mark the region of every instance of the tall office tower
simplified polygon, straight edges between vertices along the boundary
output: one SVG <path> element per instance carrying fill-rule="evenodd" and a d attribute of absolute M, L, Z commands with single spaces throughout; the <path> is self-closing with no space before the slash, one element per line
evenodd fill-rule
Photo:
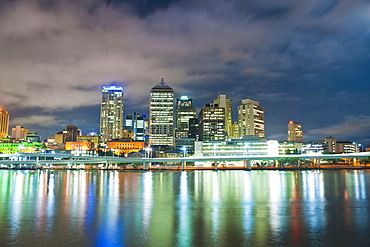
<path fill-rule="evenodd" d="M 191 118 L 193 119 L 189 119 L 189 127 L 188 138 L 194 138 L 197 142 L 199 139 L 199 122 L 198 118 Z"/>
<path fill-rule="evenodd" d="M 161 82 L 152 88 L 150 92 L 150 109 L 149 138 L 149 145 L 165 145 L 174 146 L 174 90 L 168 85 L 164 81 L 164 77 L 161 77 Z"/>
<path fill-rule="evenodd" d="M 0 139 L 6 138 L 8 136 L 9 122 L 9 114 L 8 112 L 4 110 L 0 107 Z"/>
<path fill-rule="evenodd" d="M 12 132 L 11 137 L 12 138 L 19 140 L 26 140 L 26 136 L 28 132 L 28 129 L 27 129 L 22 126 L 17 126 L 14 128 L 12 128 Z"/>
<path fill-rule="evenodd" d="M 100 132 L 102 136 L 102 139 L 104 143 L 108 141 L 113 139 L 120 138 L 121 132 L 123 128 L 123 123 L 124 93 L 124 89 L 120 86 L 110 85 L 112 86 L 102 86 L 102 98 L 100 118 Z"/>
<path fill-rule="evenodd" d="M 225 121 L 225 107 L 220 107 L 216 104 L 206 104 L 201 110 L 199 114 L 199 137 L 200 141 L 222 141 L 226 140 Z"/>
<path fill-rule="evenodd" d="M 242 138 L 247 135 L 255 135 L 260 137 L 264 137 L 264 107 L 259 106 L 259 102 L 249 99 L 244 99 L 238 109 L 239 134 L 239 136 Z"/>
<path fill-rule="evenodd" d="M 220 107 L 224 107 L 225 109 L 225 127 L 226 133 L 228 137 L 232 137 L 233 135 L 232 116 L 232 101 L 226 97 L 226 94 L 222 93 L 220 93 L 217 99 L 213 100 L 213 103 L 218 105 Z"/>
<path fill-rule="evenodd" d="M 133 113 L 126 116 L 125 129 L 131 130 L 133 134 L 133 140 L 138 141 L 143 141 L 145 140 L 146 124 L 146 116 L 144 115 L 138 114 L 137 112 L 133 112 Z"/>
<path fill-rule="evenodd" d="M 177 126 L 176 133 L 176 138 L 187 137 L 188 137 L 189 131 L 189 119 L 197 118 L 196 117 L 196 110 L 197 109 L 193 108 L 193 103 L 192 99 L 187 97 L 188 96 L 183 96 L 179 99 L 177 99 L 176 112 L 176 128 Z"/>
<path fill-rule="evenodd" d="M 291 120 L 290 120 L 287 127 L 287 133 L 288 141 L 295 142 L 302 142 L 303 140 L 303 135 L 302 128 L 301 124 L 298 123 Z"/>

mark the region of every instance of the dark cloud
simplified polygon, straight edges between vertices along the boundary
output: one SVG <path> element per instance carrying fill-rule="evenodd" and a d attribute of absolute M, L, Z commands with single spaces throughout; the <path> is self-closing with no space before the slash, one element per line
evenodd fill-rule
<path fill-rule="evenodd" d="M 228 1 L 224 0 L 156 1 L 81 0 L 73 1 L 16 0 L 12 1 L 0 1 L 0 100 L 0 104 L 12 109 L 11 116 L 26 124 L 27 114 L 32 119 L 38 117 L 53 120 L 60 125 L 54 126 L 58 132 L 63 124 L 80 124 L 82 129 L 97 128 L 99 120 L 100 87 L 115 81 L 124 86 L 126 112 L 138 111 L 148 113 L 149 92 L 162 75 L 178 95 L 186 94 L 193 99 L 198 109 L 215 99 L 221 91 L 234 101 L 234 111 L 243 98 L 252 98 L 265 107 L 267 137 L 286 137 L 286 123 L 291 119 L 302 123 L 309 138 L 322 139 L 323 133 L 311 130 L 328 130 L 343 123 L 344 116 L 353 116 L 361 121 L 365 121 L 361 116 L 368 115 L 369 69 L 370 61 L 369 2 L 360 0 L 296 1 L 291 0 L 273 1 Z M 360 128 L 352 137 L 360 140 L 361 133 L 365 136 L 366 129 Z M 78 113 L 84 108 L 90 113 L 83 116 Z M 33 120 L 29 125 L 38 128 Z M 20 109 L 34 109 L 30 113 Z M 47 131 L 53 132 L 52 125 Z"/>
<path fill-rule="evenodd" d="M 111 7 L 118 8 L 127 9 L 127 8 L 131 9 L 134 13 L 143 18 L 158 10 L 163 11 L 165 11 L 172 4 L 176 4 L 174 3 L 178 2 L 182 0 L 150 0 L 152 1 L 144 0 L 104 0 L 108 6 L 113 6 Z"/>

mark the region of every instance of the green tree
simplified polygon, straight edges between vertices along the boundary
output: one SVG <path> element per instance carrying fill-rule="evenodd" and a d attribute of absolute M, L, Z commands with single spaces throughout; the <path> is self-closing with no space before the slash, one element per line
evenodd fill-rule
<path fill-rule="evenodd" d="M 361 166 L 368 166 L 366 165 L 370 164 L 370 157 L 366 157 L 368 158 L 364 158 L 360 159 L 359 164 L 360 162 Z"/>

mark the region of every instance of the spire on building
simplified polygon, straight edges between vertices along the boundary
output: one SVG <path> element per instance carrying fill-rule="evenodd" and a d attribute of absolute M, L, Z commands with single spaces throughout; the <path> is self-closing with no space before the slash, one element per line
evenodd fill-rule
<path fill-rule="evenodd" d="M 160 79 L 160 83 L 159 83 L 151 89 L 154 90 L 159 90 L 157 89 L 162 90 L 172 90 L 172 89 L 169 85 L 164 82 L 164 78 L 162 75 Z"/>

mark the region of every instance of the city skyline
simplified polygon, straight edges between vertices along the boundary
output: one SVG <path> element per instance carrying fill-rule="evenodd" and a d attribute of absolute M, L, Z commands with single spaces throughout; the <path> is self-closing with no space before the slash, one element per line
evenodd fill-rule
<path fill-rule="evenodd" d="M 16 0 L 12 1 L 0 1 L 0 63 L 0 106 L 10 114 L 10 128 L 20 125 L 32 131 L 36 131 L 45 139 L 69 125 L 78 126 L 85 133 L 92 131 L 99 132 L 100 87 L 114 83 L 123 86 L 125 91 L 125 113 L 135 112 L 149 114 L 149 90 L 158 83 L 159 76 L 164 75 L 168 84 L 174 89 L 176 98 L 185 95 L 191 98 L 198 113 L 206 103 L 210 103 L 222 92 L 233 102 L 234 122 L 237 108 L 243 99 L 249 98 L 258 101 L 265 109 L 265 136 L 269 139 L 285 140 L 287 123 L 292 119 L 302 124 L 305 140 L 320 140 L 330 135 L 340 140 L 356 141 L 365 145 L 370 144 L 369 84 L 370 38 L 369 27 L 370 5 L 365 1 L 282 1 L 278 3 L 267 1 L 236 1 L 229 3 L 222 1 L 153 1 L 149 4 L 139 1 L 54 1 L 50 3 L 34 0 Z"/>

